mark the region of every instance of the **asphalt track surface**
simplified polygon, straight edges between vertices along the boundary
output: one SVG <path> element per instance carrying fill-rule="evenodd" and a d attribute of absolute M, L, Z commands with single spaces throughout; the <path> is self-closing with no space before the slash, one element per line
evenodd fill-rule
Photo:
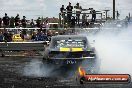
<path fill-rule="evenodd" d="M 26 58 L 22 57 L 0 57 L 0 88 L 132 88 L 132 83 L 126 84 L 87 84 L 81 85 L 76 82 L 74 78 L 64 78 L 60 77 L 62 78 L 56 77 L 36 77 L 34 76 L 35 77 L 27 76 L 23 75 L 23 70 L 26 64 L 30 63 L 33 59 L 35 59 L 41 61 L 43 60 L 40 58 L 34 58 L 30 57 Z"/>

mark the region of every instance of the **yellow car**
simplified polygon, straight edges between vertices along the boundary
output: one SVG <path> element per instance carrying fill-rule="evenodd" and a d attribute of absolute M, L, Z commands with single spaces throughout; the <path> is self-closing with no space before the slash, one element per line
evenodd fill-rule
<path fill-rule="evenodd" d="M 15 42 L 23 42 L 24 41 L 20 35 L 21 34 L 14 34 L 12 38 L 12 41 Z"/>

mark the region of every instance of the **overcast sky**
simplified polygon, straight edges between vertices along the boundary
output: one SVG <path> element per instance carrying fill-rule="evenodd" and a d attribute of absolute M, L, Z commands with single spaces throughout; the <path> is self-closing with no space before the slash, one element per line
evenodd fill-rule
<path fill-rule="evenodd" d="M 18 12 L 22 18 L 23 14 L 24 15 L 28 18 L 35 18 L 39 16 L 50 17 L 58 17 L 59 9 L 63 3 L 66 7 L 68 4 L 68 2 L 71 2 L 73 6 L 74 5 L 78 2 L 79 2 L 83 9 L 84 8 L 94 8 L 96 10 L 101 10 L 108 9 L 112 10 L 112 1 L 114 0 L 0 0 L 0 15 L 1 17 L 4 16 L 5 11 L 9 16 L 15 16 Z M 120 18 L 124 18 L 130 11 L 132 14 L 132 0 L 116 0 L 116 8 L 120 13 L 121 14 Z M 110 12 L 109 14 L 112 16 Z"/>

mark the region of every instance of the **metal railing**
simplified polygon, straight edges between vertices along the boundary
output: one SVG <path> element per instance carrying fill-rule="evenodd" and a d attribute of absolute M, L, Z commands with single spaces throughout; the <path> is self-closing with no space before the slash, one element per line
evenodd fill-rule
<path fill-rule="evenodd" d="M 63 22 L 66 20 L 63 19 L 62 21 L 63 15 L 67 18 L 66 19 L 68 18 L 64 15 L 70 14 L 74 15 L 78 14 L 74 12 L 70 13 L 64 12 L 66 13 L 59 13 L 59 27 L 64 27 L 65 23 Z M 103 17 L 102 13 L 96 13 L 96 15 L 100 15 L 100 19 L 97 19 L 100 21 L 94 21 L 100 23 L 101 22 L 105 22 L 101 19 L 103 18 L 102 15 Z M 92 13 L 78 13 L 81 15 L 85 14 L 86 15 L 92 15 Z M 82 19 L 79 20 L 82 22 Z M 88 20 L 87 18 L 86 20 Z M 81 16 L 80 15 L 80 17 L 81 17 Z M 89 20 L 90 20 L 90 19 L 89 18 Z M 105 21 L 106 21 L 106 20 L 105 19 Z"/>

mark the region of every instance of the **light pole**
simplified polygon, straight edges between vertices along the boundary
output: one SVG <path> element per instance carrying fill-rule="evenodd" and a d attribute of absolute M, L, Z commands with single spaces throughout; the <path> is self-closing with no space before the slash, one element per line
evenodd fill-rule
<path fill-rule="evenodd" d="M 113 20 L 115 20 L 115 0 L 113 0 Z"/>

